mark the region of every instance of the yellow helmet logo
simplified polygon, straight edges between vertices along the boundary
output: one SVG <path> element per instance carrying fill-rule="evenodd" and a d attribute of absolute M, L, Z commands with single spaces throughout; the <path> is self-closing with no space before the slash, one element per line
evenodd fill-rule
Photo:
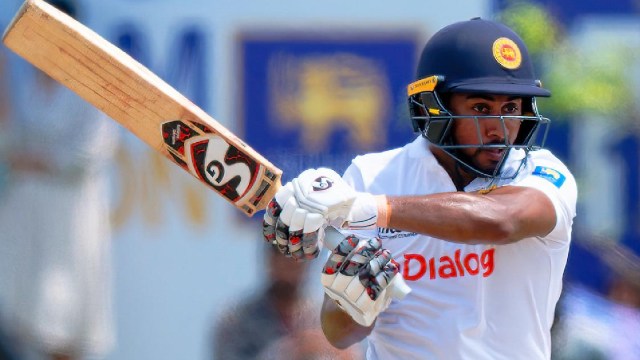
<path fill-rule="evenodd" d="M 510 70 L 517 69 L 521 64 L 522 60 L 522 56 L 519 48 L 515 42 L 510 39 L 502 37 L 494 41 L 493 46 L 493 53 L 494 57 L 499 64 L 503 67 Z"/>

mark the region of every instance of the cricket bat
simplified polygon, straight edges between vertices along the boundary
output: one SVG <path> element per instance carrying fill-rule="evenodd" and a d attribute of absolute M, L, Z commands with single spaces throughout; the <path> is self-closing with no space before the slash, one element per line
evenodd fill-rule
<path fill-rule="evenodd" d="M 282 171 L 270 162 L 180 93 L 137 61 L 84 25 L 42 0 L 28 0 L 22 6 L 4 33 L 3 40 L 7 47 L 105 113 L 150 146 L 204 183 L 249 216 L 264 208 L 279 188 Z"/>
<path fill-rule="evenodd" d="M 140 63 L 84 25 L 42 0 L 26 0 L 2 36 L 4 44 L 27 61 L 73 91 L 85 100 L 101 110 L 151 147 L 197 178 L 249 216 L 265 208 L 280 187 L 282 171 L 176 90 Z M 326 246 L 331 249 L 335 248 L 344 237 L 334 229 L 328 227 L 325 238 Z"/>

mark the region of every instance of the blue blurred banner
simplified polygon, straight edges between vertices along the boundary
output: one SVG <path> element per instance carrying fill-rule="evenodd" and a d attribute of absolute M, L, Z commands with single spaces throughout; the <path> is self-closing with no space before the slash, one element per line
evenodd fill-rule
<path fill-rule="evenodd" d="M 405 110 L 406 86 L 413 79 L 418 43 L 416 34 L 387 32 L 380 34 L 373 30 L 369 33 L 344 34 L 330 33 L 295 35 L 288 33 L 244 33 L 239 40 L 241 57 L 240 76 L 242 83 L 238 102 L 240 106 L 240 122 L 244 127 L 244 140 L 283 170 L 286 181 L 308 167 L 328 166 L 342 172 L 356 154 L 402 146 L 414 136 Z"/>

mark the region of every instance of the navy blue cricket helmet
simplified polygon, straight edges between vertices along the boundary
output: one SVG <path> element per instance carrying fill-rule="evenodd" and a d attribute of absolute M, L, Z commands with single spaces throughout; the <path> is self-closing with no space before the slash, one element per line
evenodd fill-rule
<path fill-rule="evenodd" d="M 547 97 L 551 95 L 549 91 L 543 88 L 534 73 L 532 62 L 525 44 L 515 32 L 503 24 L 478 18 L 455 23 L 443 28 L 432 36 L 423 49 L 417 68 L 416 81 L 408 86 L 408 96 L 410 113 L 414 130 L 421 133 L 427 140 L 445 151 L 467 169 L 482 177 L 495 178 L 513 178 L 518 173 L 501 174 L 500 170 L 512 148 L 521 149 L 526 152 L 541 148 L 544 144 L 550 120 L 541 116 L 538 112 L 535 100 L 536 96 Z M 462 114 L 452 114 L 446 107 L 446 100 L 451 93 L 510 95 L 522 97 L 522 116 L 508 116 L 508 120 L 517 118 L 522 122 L 516 140 L 509 144 L 506 135 L 504 144 L 488 144 L 458 145 L 454 140 L 451 133 L 453 122 L 457 119 L 470 119 Z M 457 151 L 463 147 L 486 148 L 503 148 L 509 150 L 504 152 L 502 160 L 495 170 L 489 173 L 475 167 Z M 504 124 L 505 116 L 472 116 L 477 125 L 482 118 L 499 118 Z M 527 159 L 525 155 L 519 170 Z"/>

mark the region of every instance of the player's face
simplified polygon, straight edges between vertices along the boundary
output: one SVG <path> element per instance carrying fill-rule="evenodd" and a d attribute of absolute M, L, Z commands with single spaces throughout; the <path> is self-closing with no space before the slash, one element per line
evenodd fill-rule
<path fill-rule="evenodd" d="M 509 118 L 509 116 L 518 116 L 522 114 L 522 98 L 503 95 L 469 94 L 455 93 L 450 98 L 449 107 L 454 115 L 469 116 L 468 118 L 456 118 L 453 127 L 453 137 L 457 145 L 496 144 L 513 144 L 517 136 L 521 123 L 519 119 Z M 493 172 L 502 159 L 506 149 L 483 149 L 475 147 L 461 149 L 463 156 L 467 158 L 475 168 L 488 173 Z M 502 116 L 503 122 L 499 117 L 493 118 L 474 118 L 478 116 Z"/>

